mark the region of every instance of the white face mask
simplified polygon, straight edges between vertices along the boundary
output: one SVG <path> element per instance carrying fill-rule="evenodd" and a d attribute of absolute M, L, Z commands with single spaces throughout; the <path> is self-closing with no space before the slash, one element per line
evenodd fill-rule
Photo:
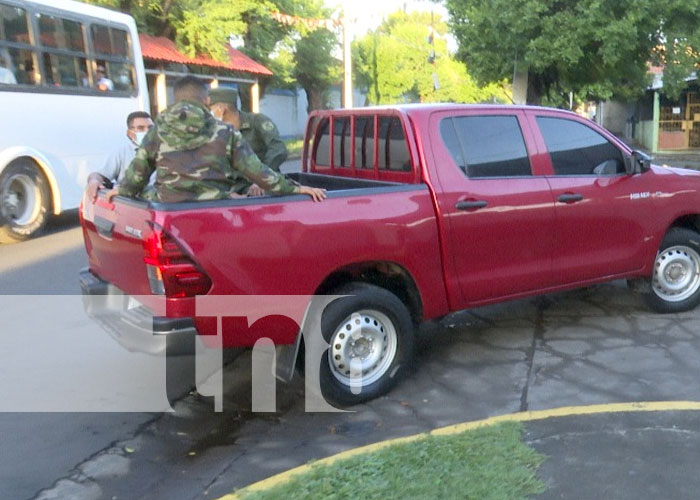
<path fill-rule="evenodd" d="M 142 132 L 134 132 L 134 133 L 136 137 L 135 141 L 132 141 L 138 146 L 140 146 L 144 138 L 148 132 L 146 131 Z"/>

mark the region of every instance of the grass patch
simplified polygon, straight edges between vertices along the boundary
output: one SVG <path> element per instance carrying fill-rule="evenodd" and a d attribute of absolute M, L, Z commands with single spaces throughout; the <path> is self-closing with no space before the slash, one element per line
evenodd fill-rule
<path fill-rule="evenodd" d="M 284 142 L 287 148 L 289 157 L 300 156 L 302 152 L 304 140 L 302 139 L 293 138 L 291 139 L 285 139 Z"/>
<path fill-rule="evenodd" d="M 545 485 L 536 477 L 536 470 L 545 458 L 521 442 L 522 426 L 519 422 L 506 422 L 450 436 L 428 436 L 412 442 L 396 444 L 380 450 L 338 461 L 330 465 L 314 464 L 310 471 L 293 477 L 290 481 L 267 490 L 247 493 L 243 490 L 237 493 L 246 500 L 286 499 L 322 500 L 356 498 L 369 499 L 414 498 L 496 500 L 522 499 L 545 491 Z"/>

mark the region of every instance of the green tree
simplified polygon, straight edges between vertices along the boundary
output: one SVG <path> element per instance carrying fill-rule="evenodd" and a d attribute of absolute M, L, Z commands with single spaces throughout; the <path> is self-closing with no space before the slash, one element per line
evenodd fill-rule
<path fill-rule="evenodd" d="M 446 40 L 447 25 L 441 20 L 425 12 L 404 13 L 400 11 L 389 16 L 378 28 L 355 43 L 353 49 L 357 81 L 368 89 L 368 97 L 371 102 L 377 104 L 418 101 L 423 102 L 475 102 L 496 100 L 508 101 L 502 85 L 489 85 L 483 88 L 478 86 L 469 74 L 465 65 L 455 60 L 449 53 Z"/>
<path fill-rule="evenodd" d="M 311 109 L 326 107 L 328 90 L 340 77 L 339 62 L 331 56 L 337 44 L 336 34 L 324 29 L 311 31 L 301 23 L 291 26 L 278 23 L 270 14 L 275 11 L 302 18 L 328 18 L 331 12 L 324 8 L 321 0 L 84 0 L 90 3 L 126 12 L 134 17 L 141 32 L 174 39 L 182 50 L 192 56 L 196 54 L 206 54 L 220 60 L 226 57 L 225 45 L 230 36 L 239 36 L 245 44 L 240 50 L 273 71 L 274 77 L 260 82 L 262 93 L 268 85 L 292 88 L 298 83 L 306 90 Z M 243 102 L 247 102 L 248 89 L 241 88 Z"/>
<path fill-rule="evenodd" d="M 311 0 L 163 0 L 86 0 L 87 2 L 115 9 L 131 14 L 136 20 L 139 31 L 158 36 L 164 36 L 176 41 L 180 49 L 192 56 L 196 54 L 206 54 L 222 61 L 226 55 L 225 45 L 230 36 L 240 36 L 245 42 L 244 52 L 263 64 L 268 62 L 270 54 L 278 42 L 286 36 L 290 29 L 280 25 L 273 20 L 269 14 L 273 11 L 293 12 L 302 10 Z"/>
<path fill-rule="evenodd" d="M 458 58 L 466 62 L 480 81 L 495 81 L 512 77 L 515 69 L 528 71 L 528 103 L 562 104 L 570 91 L 585 99 L 607 99 L 613 97 L 630 97 L 642 92 L 648 83 L 648 62 L 666 64 L 664 92 L 672 97 L 678 95 L 681 80 L 692 72 L 700 43 L 700 0 L 446 0 L 452 31 L 459 44 Z"/>
<path fill-rule="evenodd" d="M 334 33 L 325 29 L 317 29 L 300 38 L 295 44 L 293 77 L 306 92 L 308 104 L 308 111 L 327 108 L 329 106 L 328 97 L 329 90 L 333 84 L 339 82 L 342 77 L 342 63 L 333 56 L 334 49 L 338 46 L 338 39 Z"/>

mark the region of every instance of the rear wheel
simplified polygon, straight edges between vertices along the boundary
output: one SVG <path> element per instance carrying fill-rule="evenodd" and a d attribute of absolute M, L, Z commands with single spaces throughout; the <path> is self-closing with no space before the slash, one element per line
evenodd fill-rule
<path fill-rule="evenodd" d="M 665 236 L 655 259 L 650 291 L 644 295 L 647 302 L 654 310 L 665 313 L 680 312 L 692 309 L 700 303 L 700 233 L 684 228 L 672 228 Z"/>
<path fill-rule="evenodd" d="M 321 326 L 324 338 L 330 346 L 322 359 L 320 372 L 321 390 L 326 400 L 340 406 L 357 404 L 377 397 L 389 391 L 402 376 L 413 355 L 413 323 L 408 309 L 395 295 L 382 288 L 372 285 L 355 283 L 335 291 L 335 295 L 348 295 L 330 303 L 323 312 Z"/>
<path fill-rule="evenodd" d="M 50 194 L 48 183 L 39 169 L 31 160 L 22 159 L 14 162 L 6 167 L 0 175 L 0 243 L 9 243 L 26 240 L 37 235 L 44 227 L 49 216 Z"/>

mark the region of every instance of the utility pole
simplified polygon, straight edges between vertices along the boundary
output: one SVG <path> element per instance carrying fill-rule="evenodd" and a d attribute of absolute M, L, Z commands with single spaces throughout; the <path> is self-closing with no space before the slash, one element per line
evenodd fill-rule
<path fill-rule="evenodd" d="M 431 20 L 430 33 L 428 37 L 428 42 L 431 46 L 429 54 L 428 61 L 432 66 L 432 70 L 433 87 L 435 91 L 440 89 L 440 85 L 438 77 L 436 72 L 435 65 L 436 54 L 435 49 L 435 39 L 434 16 L 434 10 L 431 10 Z"/>
<path fill-rule="evenodd" d="M 352 65 L 351 63 L 351 37 L 347 13 L 347 10 L 344 6 L 342 15 L 343 49 L 344 75 L 343 108 L 353 108 L 353 103 Z"/>

